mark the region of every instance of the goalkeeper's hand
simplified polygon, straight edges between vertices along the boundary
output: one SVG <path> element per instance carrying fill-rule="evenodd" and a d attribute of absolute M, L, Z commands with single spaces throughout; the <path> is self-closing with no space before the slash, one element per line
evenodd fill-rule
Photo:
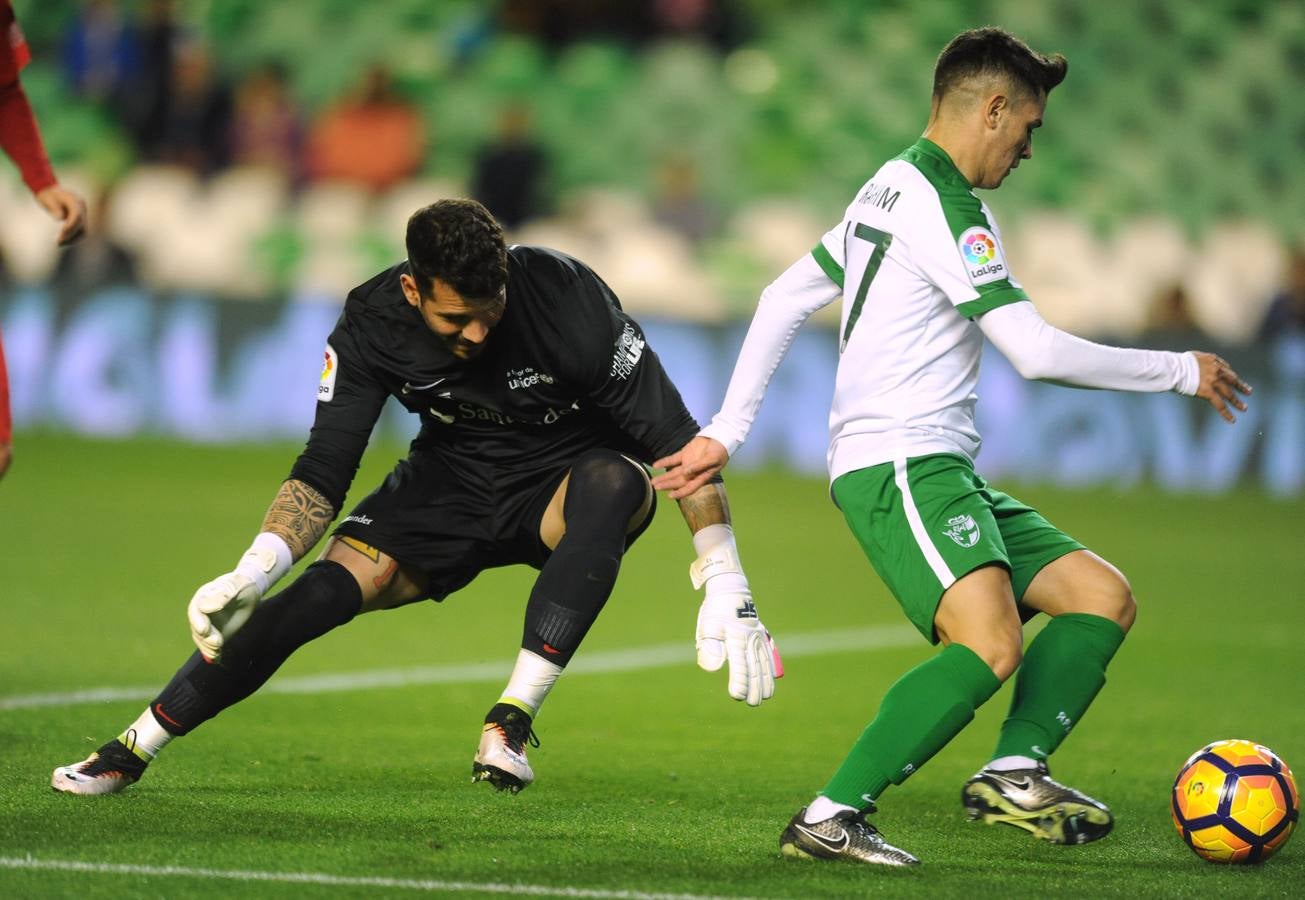
<path fill-rule="evenodd" d="M 209 661 L 218 661 L 225 644 L 247 621 L 266 592 L 293 564 L 292 553 L 283 538 L 264 531 L 258 535 L 235 569 L 201 586 L 190 600 L 187 612 L 192 638 L 202 655 Z"/>
<path fill-rule="evenodd" d="M 709 593 L 700 607 L 696 630 L 697 664 L 706 671 L 718 671 L 728 660 L 729 668 L 728 692 L 731 697 L 755 707 L 774 695 L 775 679 L 783 675 L 782 661 L 771 637 L 760 621 L 749 592 Z"/>
<path fill-rule="evenodd" d="M 188 607 L 188 616 L 192 638 L 204 658 L 211 661 L 219 660 L 224 643 L 243 626 L 261 599 L 261 591 L 252 579 L 238 572 L 230 572 L 201 586 L 192 597 Z"/>

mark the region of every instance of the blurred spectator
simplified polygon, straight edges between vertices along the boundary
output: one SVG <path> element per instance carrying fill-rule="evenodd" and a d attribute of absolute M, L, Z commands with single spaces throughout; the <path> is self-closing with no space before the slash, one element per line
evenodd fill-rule
<path fill-rule="evenodd" d="M 64 37 L 63 60 L 66 75 L 76 91 L 84 97 L 107 104 L 116 111 L 121 111 L 121 105 L 128 95 L 128 88 L 137 72 L 140 61 L 139 45 L 134 31 L 113 0 L 86 0 Z"/>
<path fill-rule="evenodd" d="M 294 181 L 298 181 L 303 133 L 301 114 L 290 93 L 286 68 L 280 62 L 266 62 L 249 74 L 236 90 L 231 128 L 231 162 L 236 165 L 257 166 L 273 169 Z"/>
<path fill-rule="evenodd" d="M 655 221 L 679 234 L 696 247 L 713 234 L 718 224 L 718 216 L 714 207 L 701 193 L 698 167 L 693 157 L 677 152 L 664 157 L 658 167 L 656 175 L 656 194 L 653 201 L 653 216 Z"/>
<path fill-rule="evenodd" d="M 231 115 L 231 92 L 217 74 L 209 48 L 198 38 L 191 37 L 184 40 L 176 47 L 167 102 L 160 119 L 156 145 L 145 148 L 147 158 L 153 161 L 182 165 L 201 175 L 207 175 L 227 165 L 230 159 L 229 134 Z"/>
<path fill-rule="evenodd" d="M 545 212 L 544 185 L 547 177 L 548 163 L 546 152 L 532 136 L 530 111 L 524 104 L 514 103 L 503 108 L 499 115 L 497 135 L 494 140 L 481 148 L 475 160 L 472 181 L 472 195 L 487 207 L 506 229 L 513 229 Z"/>
<path fill-rule="evenodd" d="M 695 36 L 707 41 L 721 51 L 727 51 L 737 45 L 741 38 L 741 27 L 731 5 L 723 0 L 651 0 L 650 9 L 653 31 L 656 36 L 677 37 Z"/>
<path fill-rule="evenodd" d="M 389 69 L 379 64 L 368 69 L 358 90 L 325 112 L 313 127 L 308 138 L 307 159 L 308 175 L 315 179 L 337 179 L 359 183 L 375 191 L 380 191 L 419 172 L 424 164 L 425 140 L 421 117 L 417 110 L 394 90 Z"/>
<path fill-rule="evenodd" d="M 636 46 L 665 37 L 679 38 L 694 37 L 701 38 L 721 50 L 731 49 L 739 43 L 742 30 L 733 5 L 725 0 L 650 0 L 616 3 L 605 0 L 504 0 L 499 7 L 498 22 L 504 30 L 535 36 L 551 49 L 560 49 L 571 43 L 598 37 L 620 40 Z"/>
<path fill-rule="evenodd" d="M 85 200 L 59 185 L 49 162 L 37 124 L 19 78 L 19 73 L 30 60 L 30 52 L 13 12 L 10 0 L 0 0 L 0 147 L 17 165 L 23 180 L 38 202 L 51 216 L 63 223 L 57 239 L 61 245 L 76 240 L 83 232 L 86 215 Z"/>
<path fill-rule="evenodd" d="M 1273 298 L 1266 312 L 1259 334 L 1260 340 L 1269 341 L 1286 332 L 1305 333 L 1305 244 L 1292 249 L 1288 260 L 1284 286 Z"/>
<path fill-rule="evenodd" d="M 92 292 L 117 285 L 138 285 L 135 261 L 131 255 L 108 235 L 106 226 L 112 195 L 111 189 L 106 188 L 95 199 L 91 209 L 84 239 L 71 247 L 59 258 L 51 279 L 52 288 L 71 298 L 81 298 Z"/>
<path fill-rule="evenodd" d="M 604 0 L 504 0 L 499 8 L 499 22 L 505 30 L 532 35 L 551 49 L 558 50 L 573 42 L 583 40 L 596 35 L 636 43 L 647 36 L 648 26 L 645 3 L 611 3 Z"/>
<path fill-rule="evenodd" d="M 18 166 L 23 180 L 41 205 L 54 217 L 64 222 L 57 239 L 61 245 L 73 241 L 83 234 L 87 205 L 82 198 L 58 184 L 48 160 L 37 124 L 19 78 L 20 72 L 30 60 L 30 52 L 9 0 L 0 0 L 0 147 Z M 2 339 L 0 342 L 0 478 L 4 475 L 12 460 L 12 426 L 7 375 Z"/>
<path fill-rule="evenodd" d="M 1203 329 L 1192 314 L 1189 295 L 1181 282 L 1174 282 L 1156 295 L 1148 312 L 1142 335 L 1148 345 L 1160 347 L 1181 346 L 1185 348 L 1189 346 L 1192 338 L 1205 338 Z"/>
<path fill-rule="evenodd" d="M 180 26 L 177 21 L 174 0 L 149 0 L 143 9 L 143 23 L 139 30 L 140 62 L 128 93 L 122 104 L 123 121 L 134 137 L 138 152 L 147 155 L 146 148 L 155 148 L 160 141 L 172 96 L 172 82 L 177 47 L 182 43 Z"/>

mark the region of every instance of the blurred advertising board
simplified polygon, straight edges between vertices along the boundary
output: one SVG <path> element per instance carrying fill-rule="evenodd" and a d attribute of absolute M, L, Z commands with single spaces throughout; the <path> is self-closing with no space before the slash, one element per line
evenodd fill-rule
<path fill-rule="evenodd" d="M 338 299 L 303 295 L 285 303 L 246 303 L 183 295 L 163 297 L 130 285 L 70 300 L 39 286 L 0 291 L 0 309 L 16 427 L 63 429 L 90 435 L 123 437 L 146 432 L 202 442 L 296 441 L 305 438 L 312 420 L 325 341 L 339 313 Z M 1294 334 L 1267 346 L 1216 348 L 1256 387 L 1249 411 L 1228 427 L 1205 403 L 1173 395 L 1135 395 L 1070 389 L 1025 381 L 991 347 L 983 363 L 978 412 L 984 443 L 978 467 L 990 479 L 1012 478 L 1071 486 L 1154 484 L 1176 491 L 1218 492 L 1251 483 L 1281 497 L 1305 494 L 1305 336 Z M 809 324 L 798 336 L 773 381 L 748 444 L 737 454 L 736 467 L 776 465 L 816 475 L 825 472 L 826 418 L 837 358 L 836 343 L 829 329 Z M 704 422 L 720 404 L 747 322 L 711 325 L 643 315 L 637 316 L 693 413 Z M 392 403 L 377 427 L 380 438 L 403 441 L 415 433 L 416 420 Z"/>

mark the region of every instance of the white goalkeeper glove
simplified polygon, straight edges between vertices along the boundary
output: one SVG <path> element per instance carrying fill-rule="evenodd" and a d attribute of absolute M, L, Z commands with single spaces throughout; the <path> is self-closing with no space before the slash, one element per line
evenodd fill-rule
<path fill-rule="evenodd" d="M 265 532 L 258 535 L 232 572 L 222 575 L 200 587 L 190 601 L 187 612 L 192 638 L 202 655 L 210 661 L 218 660 L 226 641 L 244 625 L 267 590 L 293 566 L 293 555 L 282 537 Z"/>
<path fill-rule="evenodd" d="M 706 595 L 698 614 L 695 638 L 698 666 L 707 671 L 717 671 L 728 661 L 729 667 L 728 693 L 732 697 L 754 707 L 774 695 L 775 679 L 783 676 L 783 668 L 777 647 L 760 621 L 737 556 L 730 526 L 708 526 L 712 529 L 724 529 L 725 538 L 702 554 L 689 568 L 694 589 L 706 586 Z M 704 535 L 701 531 L 695 537 L 695 543 Z"/>

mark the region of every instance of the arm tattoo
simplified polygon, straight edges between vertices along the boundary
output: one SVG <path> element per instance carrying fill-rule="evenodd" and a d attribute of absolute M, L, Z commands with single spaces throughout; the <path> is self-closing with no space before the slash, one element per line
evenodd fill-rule
<path fill-rule="evenodd" d="M 695 534 L 704 527 L 715 524 L 730 524 L 729 506 L 723 483 L 708 483 L 693 493 L 677 501 L 682 514 L 691 532 Z"/>
<path fill-rule="evenodd" d="M 283 483 L 263 522 L 262 530 L 276 534 L 286 541 L 295 560 L 302 558 L 320 539 L 335 516 L 335 511 L 322 494 L 302 481 L 291 479 Z"/>

